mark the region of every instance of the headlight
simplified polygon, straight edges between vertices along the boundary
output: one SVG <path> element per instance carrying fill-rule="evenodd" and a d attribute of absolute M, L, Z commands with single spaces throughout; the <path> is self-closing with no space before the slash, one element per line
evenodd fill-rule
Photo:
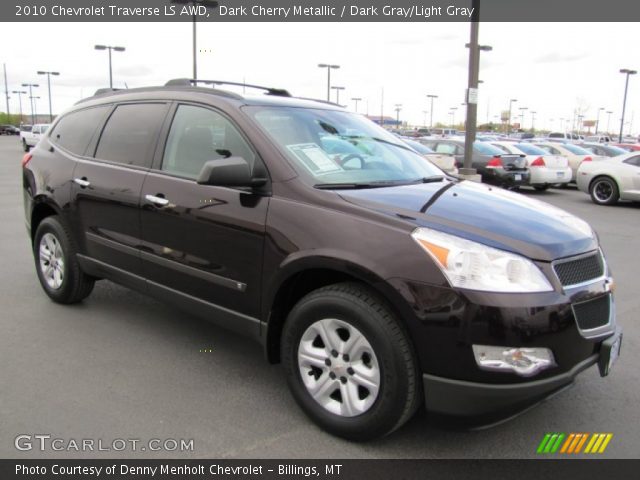
<path fill-rule="evenodd" d="M 438 231 L 426 228 L 418 228 L 412 232 L 412 237 L 435 261 L 442 270 L 452 286 L 472 290 L 500 292 L 545 292 L 554 290 L 548 280 L 536 265 L 529 260 L 521 256 Z"/>

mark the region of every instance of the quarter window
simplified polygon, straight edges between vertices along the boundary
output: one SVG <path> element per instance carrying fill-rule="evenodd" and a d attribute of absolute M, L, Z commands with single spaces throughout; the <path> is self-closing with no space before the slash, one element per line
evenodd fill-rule
<path fill-rule="evenodd" d="M 54 143 L 76 155 L 83 155 L 88 147 L 92 137 L 110 106 L 101 106 L 72 112 L 61 118 L 57 124 L 51 136 Z"/>
<path fill-rule="evenodd" d="M 164 119 L 166 104 L 131 104 L 119 105 L 111 115 L 101 135 L 95 156 L 98 159 L 136 166 L 150 166 L 151 157 L 157 134 Z"/>
<path fill-rule="evenodd" d="M 238 131 L 225 117 L 210 109 L 188 105 L 179 105 L 173 120 L 163 158 L 162 170 L 182 176 L 196 179 L 206 161 L 228 158 L 233 156 L 245 159 L 252 170 L 255 162 L 255 155 Z"/>

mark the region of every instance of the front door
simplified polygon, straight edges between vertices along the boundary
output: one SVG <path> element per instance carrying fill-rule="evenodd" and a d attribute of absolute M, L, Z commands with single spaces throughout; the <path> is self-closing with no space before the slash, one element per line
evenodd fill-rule
<path fill-rule="evenodd" d="M 195 180 L 206 161 L 237 156 L 242 157 L 253 167 L 260 159 L 229 119 L 219 112 L 205 107 L 184 104 L 177 107 L 168 136 L 161 163 L 146 176 L 141 195 L 141 219 L 143 242 L 142 261 L 145 275 L 151 284 L 167 289 L 168 296 L 176 291 L 189 300 L 202 301 L 255 319 L 259 317 L 263 249 L 266 219 L 269 197 L 236 189 L 197 184 Z"/>

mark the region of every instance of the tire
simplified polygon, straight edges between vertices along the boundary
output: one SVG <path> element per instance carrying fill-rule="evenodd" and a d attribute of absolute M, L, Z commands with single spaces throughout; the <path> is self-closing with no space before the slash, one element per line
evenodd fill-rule
<path fill-rule="evenodd" d="M 296 401 L 309 417 L 330 433 L 351 440 L 364 441 L 386 435 L 403 425 L 419 407 L 422 394 L 420 378 L 412 346 L 407 334 L 384 303 L 373 292 L 358 283 L 340 283 L 316 290 L 303 297 L 289 313 L 282 332 L 282 360 L 289 386 Z M 318 401 L 310 394 L 314 388 L 318 388 Z M 350 348 L 357 338 L 359 347 Z"/>
<path fill-rule="evenodd" d="M 68 230 L 58 216 L 51 216 L 44 219 L 38 227 L 34 238 L 33 249 L 36 269 L 39 280 L 44 291 L 53 301 L 63 304 L 77 303 L 87 297 L 93 290 L 95 279 L 83 273 L 76 259 L 77 248 Z M 54 262 L 52 268 L 51 258 Z"/>
<path fill-rule="evenodd" d="M 23 150 L 26 152 L 28 152 L 30 151 L 30 147 L 27 144 L 25 139 L 23 139 L 22 142 L 23 146 Z"/>
<path fill-rule="evenodd" d="M 619 198 L 619 190 L 616 182 L 611 177 L 601 176 L 592 181 L 589 187 L 589 191 L 593 202 L 599 205 L 612 205 L 616 204 Z"/>
<path fill-rule="evenodd" d="M 548 190 L 550 186 L 548 185 L 535 185 L 533 186 L 536 191 L 540 191 L 541 192 Z"/>

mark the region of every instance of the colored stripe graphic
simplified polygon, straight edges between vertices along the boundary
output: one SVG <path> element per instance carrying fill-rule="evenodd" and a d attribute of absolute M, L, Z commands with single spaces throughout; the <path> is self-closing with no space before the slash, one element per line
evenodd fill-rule
<path fill-rule="evenodd" d="M 546 433 L 537 448 L 536 453 L 541 454 L 552 454 L 556 453 L 565 454 L 578 454 L 582 453 L 591 454 L 600 454 L 604 453 L 613 437 L 613 433 L 578 433 L 574 432 L 569 434 L 554 432 Z"/>
<path fill-rule="evenodd" d="M 556 453 L 565 437 L 565 433 L 547 433 L 543 438 L 537 449 L 537 454 L 544 453 Z"/>

